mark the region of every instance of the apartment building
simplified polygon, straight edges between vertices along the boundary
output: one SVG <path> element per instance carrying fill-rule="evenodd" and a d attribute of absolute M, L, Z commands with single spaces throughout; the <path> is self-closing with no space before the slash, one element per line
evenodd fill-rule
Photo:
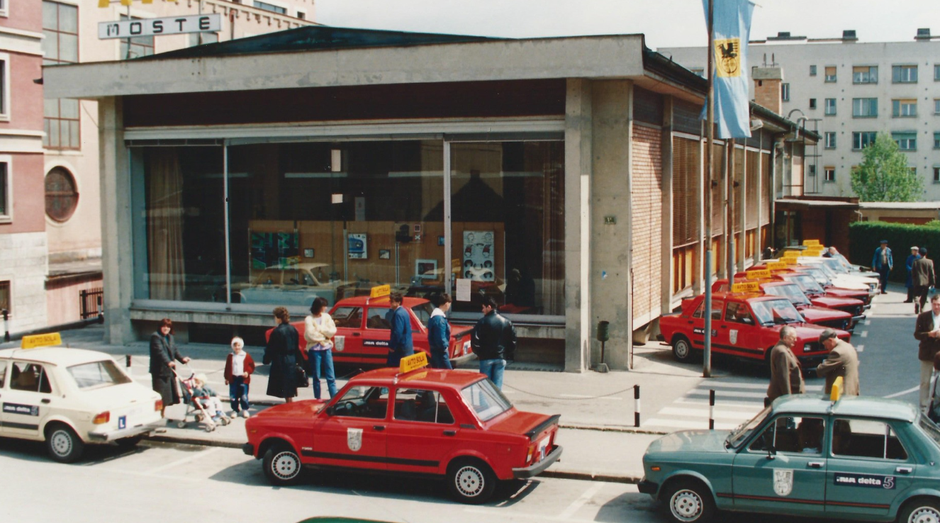
<path fill-rule="evenodd" d="M 748 49 L 750 65 L 759 68 L 780 68 L 783 75 L 781 86 L 782 114 L 818 132 L 822 138 L 819 146 L 805 151 L 805 173 L 801 187 L 794 187 L 791 194 L 798 196 L 851 197 L 850 173 L 863 159 L 862 149 L 872 142 L 878 132 L 889 132 L 908 157 L 909 167 L 924 179 L 924 200 L 940 200 L 940 44 L 928 29 L 919 29 L 910 42 L 860 43 L 854 30 L 845 30 L 841 38 L 815 39 L 783 32 L 766 40 L 752 41 Z M 660 48 L 660 52 L 693 71 L 704 75 L 707 56 L 703 47 L 695 48 Z"/>
<path fill-rule="evenodd" d="M 231 1 L 227 0 L 132 1 L 128 7 L 118 0 L 113 0 L 103 9 L 96 0 L 43 0 L 39 2 L 24 2 L 35 7 L 38 19 L 41 8 L 41 25 L 43 65 L 106 62 L 133 59 L 173 50 L 258 35 L 312 24 L 314 16 L 314 0 Z M 40 168 L 44 176 L 45 232 L 48 239 L 49 270 L 47 284 L 49 325 L 77 320 L 82 312 L 79 294 L 82 290 L 95 291 L 102 286 L 101 267 L 102 246 L 100 217 L 101 204 L 98 137 L 99 123 L 98 103 L 94 100 L 48 99 L 43 102 L 41 93 L 29 99 L 39 110 L 43 135 L 41 145 L 45 152 L 45 160 Z M 99 39 L 98 27 L 101 22 L 213 13 L 221 15 L 221 31 L 213 33 L 184 34 L 124 39 Z M 85 307 L 85 313 L 94 313 L 96 305 L 92 297 Z M 7 0 L 0 0 L 2 4 L 24 4 Z M 42 76 L 37 67 L 36 79 Z"/>

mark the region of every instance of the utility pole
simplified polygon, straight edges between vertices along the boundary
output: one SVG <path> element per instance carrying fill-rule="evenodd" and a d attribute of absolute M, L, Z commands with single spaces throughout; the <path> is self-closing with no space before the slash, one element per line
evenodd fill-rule
<path fill-rule="evenodd" d="M 711 337 L 712 317 L 711 312 L 712 296 L 711 285 L 712 263 L 712 184 L 713 172 L 712 151 L 714 136 L 714 6 L 714 0 L 708 0 L 708 37 L 707 60 L 708 79 L 707 100 L 707 141 L 705 153 L 705 179 L 703 196 L 705 201 L 705 234 L 704 241 L 705 245 L 704 278 L 705 282 L 704 335 L 703 377 L 711 377 Z"/>

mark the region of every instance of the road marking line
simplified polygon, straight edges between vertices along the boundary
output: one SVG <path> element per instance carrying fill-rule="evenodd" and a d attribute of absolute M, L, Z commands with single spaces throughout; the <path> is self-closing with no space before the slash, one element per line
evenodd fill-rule
<path fill-rule="evenodd" d="M 583 505 L 589 501 L 603 488 L 604 484 L 599 482 L 588 489 L 576 500 L 569 505 L 563 512 L 558 515 L 558 519 L 567 519 L 580 509 Z"/>
<path fill-rule="evenodd" d="M 723 382 L 716 382 L 714 383 L 705 383 L 701 384 L 696 387 L 698 389 L 721 388 L 735 388 L 758 389 L 766 389 L 768 384 L 752 383 L 745 383 Z"/>
<path fill-rule="evenodd" d="M 867 338 L 868 333 L 867 329 L 866 331 L 863 331 L 858 335 L 862 338 Z"/>
<path fill-rule="evenodd" d="M 884 398 L 893 398 L 905 395 L 920 390 L 920 389 L 919 385 L 910 389 L 889 395 L 884 396 Z"/>
<path fill-rule="evenodd" d="M 703 409 L 678 408 L 674 407 L 667 407 L 660 410 L 656 415 L 658 416 L 667 415 L 683 417 L 702 418 L 700 417 L 708 418 L 709 412 Z M 714 415 L 714 419 L 733 419 L 731 420 L 741 419 L 742 416 L 747 417 L 752 417 L 764 409 L 761 403 L 760 408 L 756 402 L 749 412 L 739 411 L 715 410 Z"/>
<path fill-rule="evenodd" d="M 675 420 L 667 419 L 654 418 L 644 421 L 641 425 L 645 428 L 652 426 L 659 426 L 686 429 L 708 429 L 708 424 L 704 421 L 700 424 L 692 424 L 687 420 Z M 715 421 L 715 430 L 729 430 L 733 429 L 739 425 L 734 423 L 726 423 Z M 741 417 L 742 422 L 746 421 L 751 418 L 745 417 Z"/>
<path fill-rule="evenodd" d="M 145 472 L 144 474 L 149 476 L 173 467 L 197 460 L 219 451 L 223 449 L 220 447 L 214 447 L 199 452 L 194 455 L 169 463 Z"/>

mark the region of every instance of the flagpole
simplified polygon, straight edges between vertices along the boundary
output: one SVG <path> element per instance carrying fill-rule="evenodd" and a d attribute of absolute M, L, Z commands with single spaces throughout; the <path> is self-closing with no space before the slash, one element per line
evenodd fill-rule
<path fill-rule="evenodd" d="M 713 60 L 714 56 L 714 0 L 708 0 L 708 35 L 707 58 L 708 83 L 707 94 L 707 141 L 705 153 L 705 179 L 703 196 L 705 201 L 705 245 L 704 278 L 705 282 L 704 335 L 703 377 L 711 377 L 711 336 L 712 316 L 711 312 L 712 300 L 711 282 L 712 266 L 712 188 L 713 171 L 712 152 L 714 136 L 714 68 Z"/>

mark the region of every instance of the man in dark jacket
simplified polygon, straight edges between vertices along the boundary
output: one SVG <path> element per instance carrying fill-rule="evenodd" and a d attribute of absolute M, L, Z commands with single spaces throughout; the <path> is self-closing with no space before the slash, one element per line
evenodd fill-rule
<path fill-rule="evenodd" d="M 450 309 L 452 300 L 448 293 L 442 293 L 435 301 L 436 306 L 432 313 L 428 323 L 428 339 L 431 358 L 430 363 L 430 368 L 447 369 L 454 369 L 449 359 L 448 350 L 450 344 L 451 328 L 446 316 L 447 311 Z"/>
<path fill-rule="evenodd" d="M 472 335 L 471 344 L 474 352 L 480 360 L 480 372 L 484 374 L 501 390 L 504 371 L 507 359 L 512 359 L 516 345 L 516 335 L 511 322 L 496 312 L 497 305 L 494 299 L 488 296 L 483 301 L 482 310 L 484 315 L 475 325 Z"/>
<path fill-rule="evenodd" d="M 888 275 L 893 268 L 893 261 L 892 252 L 888 245 L 888 240 L 881 240 L 879 248 L 875 252 L 872 261 L 872 266 L 875 271 L 879 273 L 880 289 L 880 294 L 887 294 Z"/>
<path fill-rule="evenodd" d="M 905 284 L 907 291 L 907 298 L 904 303 L 913 303 L 916 297 L 912 278 L 913 262 L 920 258 L 919 253 L 919 248 L 916 246 L 911 246 L 911 253 L 906 260 L 906 268 L 907 274 Z"/>
<path fill-rule="evenodd" d="M 927 251 L 926 247 L 919 247 L 920 258 L 914 261 L 912 265 L 912 283 L 914 287 L 915 305 L 915 315 L 925 309 L 927 298 L 929 291 L 935 284 L 935 273 L 933 261 L 927 258 Z"/>
<path fill-rule="evenodd" d="M 919 341 L 920 379 L 920 405 L 923 410 L 929 406 L 930 392 L 930 382 L 933 370 L 933 359 L 940 350 L 940 294 L 935 294 L 930 301 L 931 309 L 919 314 L 916 320 L 914 336 Z"/>
<path fill-rule="evenodd" d="M 386 315 L 386 319 L 390 326 L 390 336 L 388 348 L 387 367 L 399 367 L 402 358 L 414 354 L 412 336 L 410 317 L 407 310 L 402 306 L 403 298 L 401 293 L 397 292 L 393 292 L 389 296 L 390 309 Z"/>

